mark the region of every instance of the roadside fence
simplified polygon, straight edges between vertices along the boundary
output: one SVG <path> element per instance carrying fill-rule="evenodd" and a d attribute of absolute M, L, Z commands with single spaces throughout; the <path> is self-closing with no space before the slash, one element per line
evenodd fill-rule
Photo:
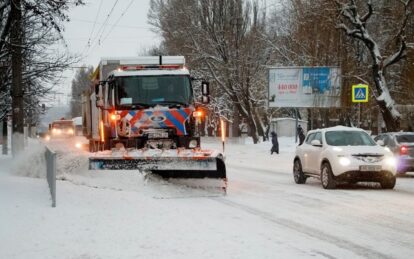
<path fill-rule="evenodd" d="M 45 156 L 46 160 L 47 180 L 49 187 L 51 195 L 52 201 L 52 207 L 56 207 L 56 153 L 50 150 L 46 146 Z"/>

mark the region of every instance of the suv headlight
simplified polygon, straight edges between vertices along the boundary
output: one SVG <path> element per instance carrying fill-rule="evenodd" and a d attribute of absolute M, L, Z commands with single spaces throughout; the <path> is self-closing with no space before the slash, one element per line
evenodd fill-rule
<path fill-rule="evenodd" d="M 339 158 L 339 162 L 342 166 L 346 166 L 350 165 L 351 162 L 349 158 L 345 157 L 341 157 Z"/>
<path fill-rule="evenodd" d="M 397 164 L 397 162 L 395 158 L 393 157 L 389 157 L 385 159 L 385 163 L 390 166 L 395 167 Z"/>

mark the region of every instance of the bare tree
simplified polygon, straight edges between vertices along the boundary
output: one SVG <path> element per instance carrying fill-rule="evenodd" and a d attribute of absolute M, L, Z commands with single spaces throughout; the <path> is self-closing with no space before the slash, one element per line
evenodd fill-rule
<path fill-rule="evenodd" d="M 92 66 L 86 67 L 87 66 L 82 66 L 82 67 L 78 69 L 72 81 L 71 102 L 71 116 L 74 117 L 81 116 L 82 114 L 81 103 L 81 96 L 82 92 L 88 89 L 91 85 L 90 75 L 93 73 L 93 68 Z"/>
<path fill-rule="evenodd" d="M 394 49 L 394 51 L 388 55 L 383 55 L 385 47 L 380 45 L 381 39 L 375 39 L 372 32 L 375 28 L 370 29 L 367 25 L 369 21 L 372 17 L 374 12 L 374 6 L 371 0 L 367 1 L 365 11 L 353 0 L 347 1 L 342 1 L 336 0 L 339 16 L 340 14 L 340 22 L 336 27 L 342 30 L 350 37 L 356 41 L 362 42 L 369 52 L 371 59 L 372 75 L 375 86 L 376 101 L 379 107 L 385 122 L 388 131 L 398 131 L 401 114 L 396 109 L 393 98 L 391 97 L 387 83 L 386 74 L 387 69 L 407 56 L 407 52 L 406 33 L 405 33 L 407 22 L 411 14 L 410 7 L 412 0 L 402 1 L 404 0 L 396 1 L 402 5 L 404 12 L 400 19 L 399 28 L 395 36 L 397 43 L 397 47 L 387 46 L 390 49 Z"/>
<path fill-rule="evenodd" d="M 13 112 L 19 112 L 14 114 L 14 121 L 18 121 L 18 128 L 13 129 L 18 132 L 22 132 L 23 123 L 34 123 L 40 110 L 39 99 L 51 90 L 46 86 L 56 84 L 59 80 L 59 73 L 78 60 L 51 47 L 55 43 L 62 40 L 61 32 L 63 28 L 62 22 L 69 20 L 66 14 L 69 6 L 83 4 L 82 0 L 63 1 L 53 0 L 38 1 L 26 0 L 15 1 L 7 0 L 0 0 L 0 60 L 8 62 L 15 65 L 6 68 L 0 82 L 0 118 L 6 116 L 11 110 L 11 103 L 17 101 L 18 105 L 13 105 Z M 21 52 L 21 59 L 15 56 Z M 15 85 L 11 91 L 13 81 Z M 20 15 L 21 19 L 15 19 Z M 17 26 L 21 27 L 13 30 Z M 18 45 L 16 39 L 20 42 Z"/>
<path fill-rule="evenodd" d="M 192 68 L 197 70 L 207 78 L 211 78 L 216 86 L 210 109 L 217 112 L 220 116 L 225 117 L 237 124 L 239 114 L 248 122 L 254 142 L 258 142 L 259 136 L 264 134 L 265 128 L 263 120 L 265 107 L 266 85 L 266 66 L 269 62 L 270 54 L 266 45 L 260 36 L 265 31 L 265 14 L 260 11 L 259 5 L 256 1 L 214 0 L 175 0 L 169 1 L 151 0 L 151 11 L 149 15 L 150 22 L 163 37 L 168 53 L 175 54 L 182 54 L 188 57 Z"/>

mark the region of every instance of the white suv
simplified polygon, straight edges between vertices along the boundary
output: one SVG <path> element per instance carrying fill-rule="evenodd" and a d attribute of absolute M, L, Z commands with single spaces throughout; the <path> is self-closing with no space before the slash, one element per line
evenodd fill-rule
<path fill-rule="evenodd" d="M 305 184 L 307 177 L 315 177 L 320 178 L 323 188 L 328 189 L 334 189 L 337 183 L 342 182 L 352 183 L 361 182 L 379 182 L 382 188 L 389 189 L 393 189 L 396 182 L 396 160 L 390 150 L 379 145 L 362 129 L 339 126 L 329 128 L 313 130 L 309 131 L 303 144 L 297 147 L 294 160 L 293 173 L 294 179 L 297 184 Z"/>

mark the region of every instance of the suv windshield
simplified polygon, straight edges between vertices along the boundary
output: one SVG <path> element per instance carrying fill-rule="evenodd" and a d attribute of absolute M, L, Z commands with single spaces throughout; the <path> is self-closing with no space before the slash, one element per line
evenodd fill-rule
<path fill-rule="evenodd" d="M 325 136 L 327 144 L 333 146 L 375 146 L 376 144 L 372 139 L 366 132 L 358 131 L 330 131 L 325 133 Z"/>
<path fill-rule="evenodd" d="M 116 84 L 117 88 L 116 95 L 116 102 L 117 106 L 154 106 L 158 104 L 172 106 L 179 106 L 183 105 L 186 106 L 190 104 L 192 99 L 192 94 L 190 82 L 190 78 L 185 75 L 168 75 L 166 76 L 136 76 L 120 77 L 116 79 Z"/>
<path fill-rule="evenodd" d="M 397 135 L 396 138 L 398 143 L 413 143 L 414 141 L 414 134 L 408 134 L 406 135 Z"/>

